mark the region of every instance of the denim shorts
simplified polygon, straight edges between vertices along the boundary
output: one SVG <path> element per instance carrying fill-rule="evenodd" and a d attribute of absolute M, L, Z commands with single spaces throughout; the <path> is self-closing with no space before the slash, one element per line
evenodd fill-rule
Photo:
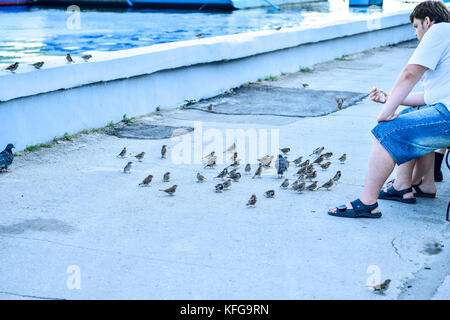
<path fill-rule="evenodd" d="M 438 149 L 450 146 L 450 113 L 444 104 L 440 103 L 430 106 L 423 106 L 419 108 L 408 108 L 402 111 L 396 119 L 385 122 L 381 122 L 371 131 L 375 137 L 391 156 L 398 166 L 399 165 L 424 155 Z"/>

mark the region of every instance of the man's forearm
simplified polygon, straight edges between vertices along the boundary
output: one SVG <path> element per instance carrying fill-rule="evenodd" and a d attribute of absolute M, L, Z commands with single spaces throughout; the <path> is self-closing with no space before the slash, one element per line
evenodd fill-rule
<path fill-rule="evenodd" d="M 401 105 L 405 106 L 409 106 L 413 107 L 425 105 L 426 104 L 424 100 L 424 93 L 422 92 L 414 92 L 416 93 L 411 93 L 405 98 L 401 104 Z"/>

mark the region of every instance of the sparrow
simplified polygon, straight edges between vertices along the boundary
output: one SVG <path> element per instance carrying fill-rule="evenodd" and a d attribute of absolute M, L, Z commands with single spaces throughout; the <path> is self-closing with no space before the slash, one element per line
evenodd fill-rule
<path fill-rule="evenodd" d="M 258 160 L 263 166 L 267 168 L 271 166 L 270 165 L 274 157 L 273 155 L 269 156 L 265 156 Z"/>
<path fill-rule="evenodd" d="M 305 178 L 310 180 L 311 181 L 313 181 L 311 180 L 315 178 L 317 177 L 317 173 L 318 172 L 314 171 L 310 173 L 308 173 L 305 177 Z"/>
<path fill-rule="evenodd" d="M 300 156 L 294 160 L 293 161 L 296 165 L 300 164 L 302 162 L 303 156 Z"/>
<path fill-rule="evenodd" d="M 197 182 L 204 182 L 206 179 L 202 174 L 198 173 L 197 174 Z"/>
<path fill-rule="evenodd" d="M 139 186 L 143 185 L 144 186 L 148 186 L 152 180 L 153 179 L 153 175 L 148 175 L 139 185 Z"/>
<path fill-rule="evenodd" d="M 327 161 L 329 162 L 323 163 L 325 164 L 320 164 L 320 167 L 324 170 L 328 169 L 331 164 L 331 162 Z"/>
<path fill-rule="evenodd" d="M 274 198 L 275 192 L 274 190 L 269 190 L 265 192 L 265 196 L 268 198 Z"/>
<path fill-rule="evenodd" d="M 159 189 L 159 191 L 163 191 L 172 196 L 173 196 L 178 186 L 177 185 L 173 185 L 173 186 L 167 189 L 163 190 L 164 189 Z"/>
<path fill-rule="evenodd" d="M 342 164 L 345 162 L 346 158 L 346 154 L 345 153 L 339 158 L 338 159 L 341 163 Z"/>
<path fill-rule="evenodd" d="M 217 193 L 222 192 L 224 188 L 223 184 L 219 184 L 221 183 L 217 184 L 215 187 L 215 190 Z"/>
<path fill-rule="evenodd" d="M 249 162 L 245 167 L 245 172 L 246 174 L 250 174 L 251 170 L 251 166 Z"/>
<path fill-rule="evenodd" d="M 163 145 L 161 151 L 161 158 L 165 158 L 164 159 L 166 158 L 167 146 L 165 145 Z"/>
<path fill-rule="evenodd" d="M 305 189 L 306 189 L 310 191 L 314 191 L 316 189 L 317 185 L 317 181 L 314 181 L 313 183 L 305 187 Z"/>
<path fill-rule="evenodd" d="M 323 155 L 320 155 L 318 158 L 313 161 L 313 164 L 319 164 L 323 161 L 324 157 Z"/>
<path fill-rule="evenodd" d="M 337 102 L 337 110 L 342 110 L 343 103 L 345 99 L 341 98 L 339 98 L 335 97 L 335 101 Z"/>
<path fill-rule="evenodd" d="M 70 54 L 69 53 L 66 55 L 66 59 L 68 63 L 74 63 L 74 62 Z"/>
<path fill-rule="evenodd" d="M 298 178 L 296 179 L 299 181 L 305 181 L 305 174 L 300 174 Z"/>
<path fill-rule="evenodd" d="M 229 148 L 224 151 L 224 153 L 230 152 L 235 150 L 236 146 L 236 145 L 234 142 Z"/>
<path fill-rule="evenodd" d="M 314 170 L 314 166 L 315 165 L 311 164 L 305 167 L 305 173 L 308 174 L 313 172 Z"/>
<path fill-rule="evenodd" d="M 11 166 L 11 165 L 14 160 L 14 153 L 11 151 L 16 147 L 12 144 L 10 142 L 2 152 L 0 152 L 0 172 L 5 171 L 8 173 L 8 167 Z"/>
<path fill-rule="evenodd" d="M 328 192 L 329 188 L 331 188 L 334 182 L 333 178 L 332 180 L 331 178 L 329 181 L 325 183 L 316 190 L 319 190 L 321 188 L 326 188 Z"/>
<path fill-rule="evenodd" d="M 280 186 L 280 187 L 285 189 L 288 188 L 289 184 L 289 179 L 285 179 Z"/>
<path fill-rule="evenodd" d="M 207 163 L 204 168 L 208 167 L 211 168 L 215 166 L 216 164 L 217 156 L 214 156 L 210 158 L 207 162 Z"/>
<path fill-rule="evenodd" d="M 208 110 L 211 111 L 213 110 L 213 104 L 211 104 L 208 106 Z"/>
<path fill-rule="evenodd" d="M 5 70 L 8 70 L 12 72 L 13 74 L 14 72 L 18 67 L 19 65 L 19 62 L 15 62 L 15 63 L 8 66 Z"/>
<path fill-rule="evenodd" d="M 383 282 L 383 283 L 376 285 L 371 288 L 373 288 L 375 292 L 379 292 L 379 293 L 384 295 L 384 292 L 389 289 L 389 285 L 391 281 L 392 280 L 388 279 Z"/>
<path fill-rule="evenodd" d="M 117 157 L 119 157 L 124 158 L 127 152 L 127 150 L 125 146 L 122 151 L 121 151 Z"/>
<path fill-rule="evenodd" d="M 220 178 L 222 179 L 226 176 L 228 172 L 227 168 L 224 168 L 216 177 L 216 178 Z"/>
<path fill-rule="evenodd" d="M 240 165 L 240 159 L 237 159 L 237 160 L 233 162 L 230 166 L 237 167 Z"/>
<path fill-rule="evenodd" d="M 204 158 L 208 159 L 212 158 L 215 154 L 215 151 L 212 151 L 212 152 L 204 157 Z"/>
<path fill-rule="evenodd" d="M 323 145 L 322 147 L 319 147 L 314 150 L 312 154 L 310 154 L 310 156 L 315 155 L 320 155 L 320 154 L 324 149 Z"/>
<path fill-rule="evenodd" d="M 198 38 L 202 37 L 203 35 L 203 33 L 199 33 L 195 36 Z"/>
<path fill-rule="evenodd" d="M 136 159 L 141 162 L 143 159 L 145 155 L 145 152 L 142 152 L 136 155 L 135 156 Z"/>
<path fill-rule="evenodd" d="M 301 192 L 305 190 L 306 183 L 304 182 L 299 183 L 301 184 L 296 184 L 298 185 L 294 188 L 294 192 L 295 191 L 299 193 L 303 193 Z"/>
<path fill-rule="evenodd" d="M 295 190 L 297 187 L 299 183 L 299 180 L 294 181 L 291 185 L 291 189 Z"/>
<path fill-rule="evenodd" d="M 302 83 L 303 88 L 305 88 L 309 87 L 309 84 L 307 83 Z"/>
<path fill-rule="evenodd" d="M 288 148 L 283 148 L 279 150 L 282 151 L 283 154 L 287 154 L 290 150 L 290 148 L 286 147 Z"/>
<path fill-rule="evenodd" d="M 299 164 L 298 167 L 305 167 L 309 165 L 309 160 L 305 160 L 305 161 Z"/>
<path fill-rule="evenodd" d="M 338 182 L 339 178 L 340 180 L 341 175 L 341 171 L 337 171 L 334 177 L 332 178 L 334 182 Z"/>
<path fill-rule="evenodd" d="M 170 178 L 170 172 L 166 172 L 163 176 L 163 181 L 165 182 L 169 182 Z"/>
<path fill-rule="evenodd" d="M 238 158 L 238 153 L 236 152 L 234 152 L 232 156 L 230 158 L 231 161 L 233 162 L 237 160 Z"/>
<path fill-rule="evenodd" d="M 256 171 L 253 177 L 252 176 L 253 180 L 256 176 L 257 177 L 261 178 L 262 169 L 262 165 L 260 162 L 259 166 Z"/>
<path fill-rule="evenodd" d="M 37 62 L 32 64 L 32 67 L 33 65 L 36 69 L 40 69 L 44 64 L 44 62 L 40 61 L 42 62 Z"/>
<path fill-rule="evenodd" d="M 297 172 L 296 174 L 301 175 L 306 174 L 307 167 L 301 167 Z"/>
<path fill-rule="evenodd" d="M 86 55 L 81 56 L 81 57 L 86 63 L 91 57 L 92 59 L 92 55 L 88 54 Z"/>
<path fill-rule="evenodd" d="M 232 169 L 232 170 L 228 172 L 228 176 L 230 177 L 236 173 L 237 172 L 237 168 L 236 168 Z"/>
<path fill-rule="evenodd" d="M 231 176 L 229 177 L 235 182 L 239 182 L 240 178 L 241 178 L 241 174 L 238 172 L 237 172 Z"/>
<path fill-rule="evenodd" d="M 278 27 L 273 28 L 277 31 L 281 30 L 282 27 L 280 26 L 276 26 Z"/>
<path fill-rule="evenodd" d="M 324 153 L 323 155 L 325 159 L 328 159 L 332 157 L 333 153 L 331 152 L 326 152 L 328 153 Z"/>
<path fill-rule="evenodd" d="M 131 168 L 133 162 L 129 161 L 131 162 L 128 162 L 126 166 L 124 168 L 123 172 L 126 173 L 132 173 L 130 172 Z"/>
<path fill-rule="evenodd" d="M 227 179 L 227 180 L 223 182 L 223 186 L 224 190 L 229 188 L 231 185 L 231 179 Z"/>
<path fill-rule="evenodd" d="M 256 201 L 257 203 L 257 198 L 255 194 L 253 194 L 250 198 L 246 205 L 247 206 L 251 206 L 255 207 Z"/>

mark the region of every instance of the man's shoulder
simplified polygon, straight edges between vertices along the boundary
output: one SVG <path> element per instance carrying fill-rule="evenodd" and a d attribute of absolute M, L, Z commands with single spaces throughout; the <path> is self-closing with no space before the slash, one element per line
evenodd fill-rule
<path fill-rule="evenodd" d="M 446 38 L 450 38 L 450 23 L 442 22 L 434 25 L 433 26 L 429 31 L 432 33 L 430 34 L 438 34 L 441 36 L 445 36 Z"/>

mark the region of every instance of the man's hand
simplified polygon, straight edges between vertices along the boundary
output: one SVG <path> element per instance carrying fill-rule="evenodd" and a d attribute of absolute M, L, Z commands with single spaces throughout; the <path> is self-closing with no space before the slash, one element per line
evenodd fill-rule
<path fill-rule="evenodd" d="M 391 114 L 386 114 L 382 112 L 378 117 L 377 120 L 377 122 L 384 122 L 393 120 L 397 118 L 398 116 L 398 114 L 397 113 Z"/>
<path fill-rule="evenodd" d="M 376 87 L 374 87 L 370 92 L 370 96 L 371 100 L 377 103 L 381 103 L 383 104 L 386 102 L 388 95 L 386 92 Z"/>

